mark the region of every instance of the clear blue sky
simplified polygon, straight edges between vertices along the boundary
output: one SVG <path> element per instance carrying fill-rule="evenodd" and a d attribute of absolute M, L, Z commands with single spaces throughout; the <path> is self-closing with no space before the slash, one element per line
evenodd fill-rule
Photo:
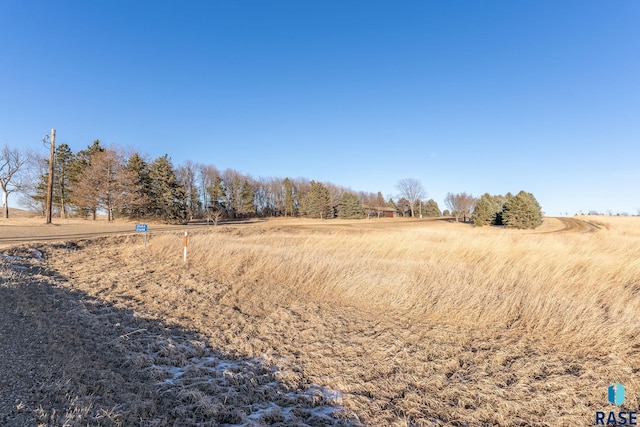
<path fill-rule="evenodd" d="M 501 193 L 532 191 L 548 215 L 592 210 L 636 213 L 640 206 L 640 1 L 370 1 L 50 1 L 0 0 L 0 144 L 46 150 L 40 139 L 54 127 L 58 140 L 78 152 L 94 140 L 134 148 L 151 159 L 167 153 L 177 165 L 188 159 L 234 169 L 253 176 L 304 177 L 394 196 L 399 179 L 417 178 L 442 208 L 446 192 Z"/>

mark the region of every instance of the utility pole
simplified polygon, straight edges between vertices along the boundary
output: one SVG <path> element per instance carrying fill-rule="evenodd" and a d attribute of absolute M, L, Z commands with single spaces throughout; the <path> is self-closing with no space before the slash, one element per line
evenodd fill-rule
<path fill-rule="evenodd" d="M 53 194 L 54 172 L 54 168 L 55 140 L 55 129 L 51 129 L 51 133 L 50 150 L 49 171 L 47 192 L 46 207 L 46 224 L 50 224 L 52 221 L 52 212 Z"/>

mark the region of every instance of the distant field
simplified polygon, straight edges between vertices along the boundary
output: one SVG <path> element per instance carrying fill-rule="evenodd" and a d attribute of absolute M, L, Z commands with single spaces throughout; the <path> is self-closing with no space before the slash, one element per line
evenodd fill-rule
<path fill-rule="evenodd" d="M 538 230 L 524 231 L 472 227 L 443 220 L 414 221 L 398 220 L 345 221 L 277 220 L 190 230 L 188 264 L 183 263 L 182 231 L 155 232 L 144 249 L 140 236 L 106 237 L 61 244 L 29 244 L 4 250 L 7 255 L 21 258 L 26 270 L 10 286 L 18 294 L 27 273 L 38 275 L 26 295 L 17 297 L 20 309 L 37 317 L 45 310 L 41 324 L 56 337 L 49 385 L 41 386 L 41 405 L 31 402 L 38 420 L 55 420 L 60 425 L 148 425 L 173 425 L 177 420 L 193 425 L 262 425 L 278 423 L 282 425 L 504 425 L 594 425 L 595 412 L 613 410 L 606 398 L 607 387 L 618 380 L 628 388 L 622 411 L 640 408 L 640 218 L 585 217 L 564 219 L 548 218 Z M 38 309 L 54 299 L 59 309 Z"/>

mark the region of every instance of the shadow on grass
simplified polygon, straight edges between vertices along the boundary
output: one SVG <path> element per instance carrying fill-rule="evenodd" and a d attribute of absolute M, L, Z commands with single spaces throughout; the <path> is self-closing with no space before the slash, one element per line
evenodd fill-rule
<path fill-rule="evenodd" d="M 142 317 L 64 286 L 64 279 L 47 268 L 39 251 L 28 246 L 6 249 L 0 259 L 0 343 L 5 364 L 0 370 L 0 424 L 7 426 L 39 425 L 62 426 L 110 426 L 114 425 L 137 426 L 298 425 L 356 425 L 340 409 L 341 395 L 313 385 L 304 388 L 287 386 L 276 368 L 262 360 L 238 358 L 208 346 L 206 338 L 193 331 L 154 319 Z"/>

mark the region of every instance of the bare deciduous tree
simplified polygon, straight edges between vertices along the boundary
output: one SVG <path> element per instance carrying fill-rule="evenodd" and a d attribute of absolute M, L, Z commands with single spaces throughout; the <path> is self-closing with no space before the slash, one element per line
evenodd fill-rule
<path fill-rule="evenodd" d="M 113 150 L 105 150 L 91 155 L 90 162 L 83 172 L 82 177 L 78 180 L 74 193 L 74 202 L 80 207 L 91 210 L 94 214 L 94 220 L 96 210 L 102 208 L 106 211 L 108 221 L 113 221 L 113 213 L 115 209 L 130 209 L 134 207 L 138 198 L 138 192 L 140 188 L 135 172 L 126 169 L 123 157 Z"/>
<path fill-rule="evenodd" d="M 202 205 L 205 210 L 218 207 L 223 193 L 221 174 L 215 166 L 206 164 L 200 164 L 198 167 L 198 174 L 200 181 L 200 188 L 202 200 Z"/>
<path fill-rule="evenodd" d="M 217 208 L 208 207 L 205 211 L 205 213 L 207 221 L 207 226 L 210 221 L 213 221 L 215 227 L 216 226 L 217 226 L 220 220 L 224 217 L 224 213 L 221 209 Z"/>
<path fill-rule="evenodd" d="M 0 188 L 2 191 L 2 198 L 4 209 L 4 214 L 5 218 L 9 218 L 9 213 L 8 198 L 9 194 L 15 191 L 21 191 L 24 184 L 21 179 L 20 172 L 25 168 L 30 157 L 29 153 L 21 151 L 18 149 L 11 148 L 6 144 L 0 152 Z"/>
<path fill-rule="evenodd" d="M 222 203 L 223 203 L 228 215 L 234 219 L 239 210 L 242 198 L 240 193 L 241 193 L 243 182 L 246 177 L 241 173 L 233 169 L 226 169 L 222 174 L 223 187 L 224 193 L 222 196 Z"/>
<path fill-rule="evenodd" d="M 376 212 L 379 219 L 382 215 L 384 215 L 384 210 L 388 205 L 383 196 L 381 192 L 378 192 L 375 199 L 375 204 Z"/>
<path fill-rule="evenodd" d="M 178 179 L 185 189 L 185 199 L 189 220 L 193 219 L 201 214 L 200 196 L 198 193 L 197 183 L 196 185 L 198 165 L 190 160 L 187 160 L 176 169 Z"/>
<path fill-rule="evenodd" d="M 411 204 L 407 199 L 403 197 L 404 198 L 400 198 L 396 204 L 396 208 L 400 213 L 402 217 L 406 217 L 408 211 L 409 212 L 410 212 L 412 208 Z"/>
<path fill-rule="evenodd" d="M 422 199 L 426 194 L 426 193 L 420 181 L 412 178 L 406 178 L 399 181 L 396 187 L 397 187 L 400 192 L 400 196 L 404 198 L 409 202 L 410 206 L 411 216 L 414 217 L 414 210 L 416 203 Z"/>
<path fill-rule="evenodd" d="M 456 194 L 448 193 L 445 199 L 445 204 L 451 211 L 455 218 L 456 222 L 458 222 L 461 215 L 466 222 L 466 216 L 469 216 L 475 204 L 476 200 L 472 195 L 465 192 Z"/>
<path fill-rule="evenodd" d="M 37 152 L 32 152 L 30 159 L 27 163 L 24 173 L 20 199 L 20 203 L 28 209 L 34 211 L 39 212 L 43 217 L 45 214 L 45 196 L 44 191 L 41 187 L 44 182 L 43 179 L 46 175 L 48 171 L 48 155 L 46 156 Z"/>

